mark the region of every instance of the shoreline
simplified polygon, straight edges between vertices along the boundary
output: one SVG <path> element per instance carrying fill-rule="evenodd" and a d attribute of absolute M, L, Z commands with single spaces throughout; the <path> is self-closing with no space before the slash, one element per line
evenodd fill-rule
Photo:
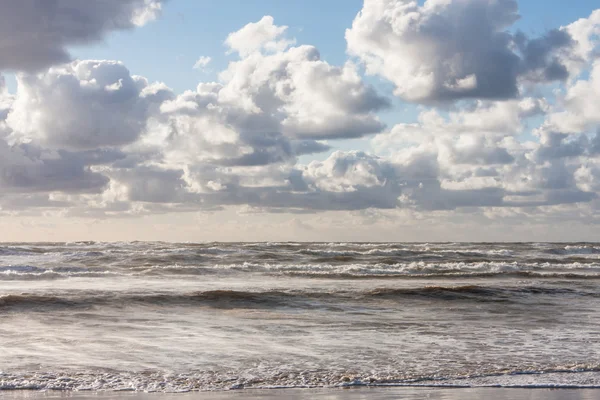
<path fill-rule="evenodd" d="M 68 391 L 48 390 L 44 391 L 32 390 L 0 390 L 0 398 L 15 400 L 23 399 L 48 400 L 62 399 L 79 400 L 94 398 L 101 400 L 117 399 L 122 400 L 183 400 L 202 399 L 206 400 L 247 399 L 265 400 L 286 399 L 299 400 L 312 399 L 335 400 L 388 400 L 400 398 L 407 400 L 413 400 L 425 398 L 435 400 L 474 400 L 483 398 L 501 400 L 594 400 L 600 398 L 600 388 L 566 388 L 532 387 L 525 388 L 513 387 L 490 387 L 470 388 L 466 387 L 388 386 L 369 387 L 365 386 L 325 388 L 305 388 L 241 389 L 225 391 L 194 391 L 177 393 L 121 391 Z"/>

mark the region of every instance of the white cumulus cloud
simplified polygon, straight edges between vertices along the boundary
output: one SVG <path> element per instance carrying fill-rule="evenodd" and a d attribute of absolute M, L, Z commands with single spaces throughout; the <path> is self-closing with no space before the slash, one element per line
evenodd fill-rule
<path fill-rule="evenodd" d="M 212 58 L 208 56 L 201 56 L 195 63 L 193 67 L 195 69 L 203 69 L 208 66 L 208 65 L 212 60 Z"/>

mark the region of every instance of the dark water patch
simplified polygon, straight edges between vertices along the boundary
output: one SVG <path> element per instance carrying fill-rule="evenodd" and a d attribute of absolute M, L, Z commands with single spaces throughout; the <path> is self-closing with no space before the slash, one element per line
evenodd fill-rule
<path fill-rule="evenodd" d="M 359 260 L 359 257 L 350 255 L 333 255 L 335 256 L 325 257 L 320 257 L 313 260 L 314 262 L 319 263 L 350 263 Z"/>
<path fill-rule="evenodd" d="M 265 251 L 261 251 L 253 254 L 241 254 L 237 257 L 247 260 L 249 259 L 256 260 L 267 261 L 288 262 L 292 262 L 296 259 L 292 256 L 291 256 L 284 252 Z"/>
<path fill-rule="evenodd" d="M 36 308 L 43 307 L 47 308 L 66 307 L 72 307 L 80 305 L 84 303 L 75 299 L 63 298 L 57 296 L 28 294 L 12 294 L 8 295 L 0 296 L 0 310 L 10 308 Z"/>
<path fill-rule="evenodd" d="M 385 287 L 364 291 L 341 290 L 337 291 L 289 291 L 277 290 L 255 291 L 219 290 L 185 293 L 170 292 L 160 293 L 100 293 L 78 292 L 54 295 L 16 294 L 0 296 L 0 310 L 12 309 L 41 310 L 76 307 L 137 307 L 141 306 L 160 307 L 185 306 L 206 306 L 214 308 L 235 309 L 273 308 L 288 307 L 302 309 L 310 309 L 334 305 L 357 304 L 365 304 L 374 300 L 397 300 L 426 299 L 432 301 L 503 302 L 517 302 L 529 297 L 542 297 L 556 300 L 571 297 L 585 297 L 600 298 L 600 292 L 587 289 L 577 289 L 570 287 L 538 287 L 534 286 L 508 287 L 484 286 L 480 285 L 446 286 L 435 285 L 413 288 L 401 288 Z"/>
<path fill-rule="evenodd" d="M 145 254 L 143 255 L 134 255 L 124 260 L 120 260 L 121 264 L 132 266 L 143 266 L 168 265 L 178 264 L 191 265 L 195 265 L 201 263 L 207 259 L 207 258 L 199 254 Z"/>
<path fill-rule="evenodd" d="M 157 293 L 153 294 L 133 293 L 120 294 L 116 293 L 98 294 L 81 293 L 60 295 L 14 294 L 0 296 L 0 310 L 7 309 L 32 310 L 46 311 L 50 309 L 112 306 L 120 308 L 130 306 L 148 306 L 157 307 L 180 306 L 209 306 L 215 308 L 237 308 L 242 309 L 288 307 L 312 308 L 316 305 L 309 302 L 319 299 L 327 298 L 328 294 L 320 293 L 298 293 L 278 291 L 268 291 L 260 292 L 225 290 L 217 290 L 204 292 L 186 293 Z"/>
<path fill-rule="evenodd" d="M 5 273 L 3 274 L 15 273 L 19 274 L 34 273 L 42 273 L 47 271 L 47 269 L 35 266 L 25 265 L 13 265 L 11 266 L 0 266 L 0 274 Z"/>
<path fill-rule="evenodd" d="M 41 248 L 30 246 L 4 246 L 0 248 L 0 256 L 23 256 L 40 254 L 44 254 L 50 252 L 55 252 L 55 249 Z"/>
<path fill-rule="evenodd" d="M 522 297 L 539 295 L 554 296 L 583 296 L 600 297 L 600 293 L 579 290 L 571 288 L 549 287 L 537 287 L 533 286 L 521 287 L 493 287 L 474 285 L 466 285 L 464 286 L 449 287 L 443 286 L 428 286 L 420 288 L 379 288 L 366 293 L 367 297 L 373 297 L 389 299 L 424 298 L 428 299 L 450 301 L 459 300 L 479 302 L 511 302 L 517 300 Z"/>
<path fill-rule="evenodd" d="M 236 271 L 225 271 L 208 267 L 205 267 L 193 265 L 154 265 L 152 266 L 142 266 L 129 268 L 127 272 L 131 272 L 135 275 L 139 275 L 152 277 L 169 276 L 169 275 L 176 276 L 189 276 L 193 277 L 206 276 L 223 276 L 234 275 Z"/>

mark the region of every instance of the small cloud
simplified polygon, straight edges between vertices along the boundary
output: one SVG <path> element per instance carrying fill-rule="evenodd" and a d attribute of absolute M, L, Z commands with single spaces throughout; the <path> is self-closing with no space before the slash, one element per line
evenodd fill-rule
<path fill-rule="evenodd" d="M 196 62 L 193 67 L 195 69 L 203 69 L 212 61 L 211 57 L 207 56 L 201 56 Z"/>

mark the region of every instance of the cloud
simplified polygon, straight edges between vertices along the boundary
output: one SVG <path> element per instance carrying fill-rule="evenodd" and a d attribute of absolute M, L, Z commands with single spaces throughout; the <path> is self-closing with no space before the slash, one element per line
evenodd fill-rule
<path fill-rule="evenodd" d="M 255 52 L 259 52 L 263 50 L 271 52 L 281 51 L 295 43 L 295 39 L 290 39 L 282 38 L 288 28 L 287 26 L 278 26 L 274 25 L 274 18 L 271 16 L 264 16 L 261 20 L 255 23 L 250 23 L 239 30 L 228 35 L 225 44 L 229 47 L 232 52 L 237 52 L 242 58 Z"/>
<path fill-rule="evenodd" d="M 0 73 L 0 137 L 3 136 L 2 132 L 7 132 L 8 128 L 6 127 L 5 120 L 7 117 L 11 107 L 14 100 L 13 96 L 9 94 L 6 86 L 6 82 L 4 77 Z"/>
<path fill-rule="evenodd" d="M 61 0 L 19 0 L 19 1 L 0 1 L 0 70 L 26 71 L 31 72 L 40 70 L 51 65 L 67 62 L 71 58 L 66 47 L 100 41 L 104 36 L 112 31 L 131 29 L 154 19 L 161 13 L 161 0 L 107 0 L 99 1 Z"/>
<path fill-rule="evenodd" d="M 310 184 L 319 189 L 332 192 L 352 192 L 357 191 L 359 187 L 368 188 L 385 186 L 395 174 L 393 168 L 380 160 L 377 157 L 368 155 L 362 152 L 351 152 L 345 153 L 340 151 L 336 151 L 326 160 L 322 162 L 318 162 L 314 161 L 309 164 L 303 174 L 303 176 L 310 181 Z"/>
<path fill-rule="evenodd" d="M 158 85 L 151 86 L 143 77 L 132 76 L 123 64 L 117 62 L 88 60 L 74 62 L 63 66 L 52 68 L 47 72 L 39 75 L 18 75 L 19 89 L 6 122 L 13 131 L 13 135 L 30 139 L 44 146 L 57 149 L 67 149 L 78 150 L 102 147 L 121 146 L 136 141 L 143 132 L 152 107 L 172 95 L 169 90 Z"/>
<path fill-rule="evenodd" d="M 367 73 L 384 77 L 395 85 L 395 94 L 405 100 L 421 103 L 447 102 L 462 99 L 507 99 L 519 97 L 519 82 L 545 82 L 565 80 L 570 74 L 576 54 L 589 53 L 584 42 L 593 34 L 586 24 L 554 30 L 539 38 L 530 39 L 522 33 L 511 34 L 510 27 L 519 19 L 517 2 L 512 0 L 428 0 L 422 5 L 408 0 L 365 0 L 363 8 L 346 33 L 349 54 L 359 58 L 365 64 Z"/>
<path fill-rule="evenodd" d="M 543 129 L 565 133 L 582 133 L 590 130 L 594 130 L 600 127 L 600 115 L 598 114 L 596 105 L 600 103 L 600 60 L 595 60 L 587 79 L 581 79 L 577 80 L 571 85 L 567 87 L 566 94 L 562 100 L 564 104 L 564 108 L 560 109 L 555 109 L 549 116 Z"/>
<path fill-rule="evenodd" d="M 135 202 L 135 201 L 156 203 L 181 203 L 186 201 L 186 184 L 182 177 L 184 173 L 182 170 L 165 169 L 156 167 L 141 166 L 135 169 L 117 170 L 111 173 L 111 177 L 119 184 L 123 186 L 126 192 L 127 200 Z"/>
<path fill-rule="evenodd" d="M 353 64 L 348 63 L 341 67 L 333 66 L 322 60 L 318 51 L 314 46 L 303 45 L 272 53 L 255 52 L 232 63 L 219 75 L 224 84 L 218 94 L 219 103 L 239 109 L 256 120 L 271 120 L 270 125 L 276 128 L 288 137 L 317 139 L 346 138 L 360 137 L 369 134 L 380 132 L 384 126 L 373 113 L 389 106 L 389 101 L 377 94 L 373 88 L 362 81 Z"/>
<path fill-rule="evenodd" d="M 196 62 L 193 67 L 195 69 L 199 69 L 201 70 L 205 68 L 212 60 L 212 58 L 208 56 L 201 56 Z"/>
<path fill-rule="evenodd" d="M 463 136 L 465 140 L 478 140 L 467 136 L 478 136 L 485 137 L 492 141 L 498 141 L 507 136 L 512 137 L 523 133 L 529 119 L 542 116 L 549 112 L 550 108 L 546 99 L 526 97 L 519 100 L 499 101 L 477 101 L 466 107 L 456 109 L 452 111 L 441 111 L 434 108 L 424 110 L 419 113 L 417 123 L 398 123 L 390 131 L 375 137 L 373 144 L 377 150 L 384 152 L 394 151 L 399 144 L 408 143 L 449 142 L 454 137 Z"/>
<path fill-rule="evenodd" d="M 20 73 L 17 78 L 18 87 L 16 95 L 9 95 L 1 83 L 0 92 L 0 190 L 8 195 L 43 193 L 73 197 L 82 196 L 78 201 L 84 201 L 85 197 L 101 195 L 110 187 L 111 179 L 108 172 L 119 164 L 123 167 L 133 168 L 146 162 L 143 152 L 127 153 L 122 150 L 125 146 L 136 142 L 144 132 L 146 124 L 152 112 L 158 110 L 160 103 L 173 95 L 169 89 L 160 84 L 149 84 L 144 78 L 130 75 L 129 71 L 120 63 L 116 62 L 87 60 L 74 62 L 52 68 L 46 72 L 35 75 Z M 66 202 L 56 201 L 40 202 L 44 207 L 63 206 L 73 203 L 72 199 Z M 5 196 L 0 203 L 5 210 L 16 203 Z"/>
<path fill-rule="evenodd" d="M 567 60 L 567 64 L 572 76 L 577 76 L 582 69 L 586 68 L 589 62 L 598 57 L 598 52 L 597 48 L 600 38 L 600 9 L 592 12 L 588 18 L 581 18 L 574 22 L 560 29 L 567 31 L 575 43 L 573 51 L 569 60 Z"/>
<path fill-rule="evenodd" d="M 321 60 L 317 48 L 306 45 L 291 47 L 285 46 L 278 48 L 253 47 L 253 51 L 241 52 L 239 59 L 232 61 L 220 75 L 220 82 L 200 83 L 195 91 L 188 91 L 163 103 L 160 108 L 160 116 L 152 126 L 144 140 L 148 145 L 164 148 L 165 159 L 174 165 L 206 163 L 218 166 L 239 166 L 254 167 L 282 163 L 295 163 L 297 156 L 326 151 L 331 147 L 317 141 L 360 137 L 382 131 L 384 126 L 375 115 L 377 111 L 389 106 L 389 101 L 375 92 L 374 88 L 364 83 L 351 62 L 339 67 Z M 250 24 L 229 36 L 233 46 L 250 31 L 266 26 L 269 40 L 292 42 L 284 37 L 285 29 L 275 26 L 271 18 L 264 18 L 256 24 Z"/>
<path fill-rule="evenodd" d="M 375 149 L 388 156 L 391 162 L 401 164 L 427 154 L 433 167 L 420 167 L 430 170 L 429 178 L 417 187 L 405 188 L 400 197 L 403 207 L 425 210 L 492 207 L 544 207 L 562 204 L 589 203 L 598 197 L 590 183 L 594 176 L 597 163 L 597 135 L 592 138 L 587 135 L 574 136 L 550 131 L 543 127 L 535 131 L 538 136 L 538 141 L 519 141 L 519 135 L 523 133 L 526 125 L 545 115 L 552 115 L 552 110 L 558 105 L 549 105 L 544 99 L 526 98 L 525 99 L 497 102 L 477 102 L 473 108 L 454 111 L 442 114 L 431 110 L 423 111 L 417 124 L 397 124 L 390 132 L 378 135 L 372 141 Z"/>
<path fill-rule="evenodd" d="M 562 58 L 568 56 L 568 52 L 560 52 L 559 49 L 567 49 L 571 50 L 575 43 L 568 31 L 555 29 L 550 31 L 542 37 L 529 40 L 522 32 L 516 34 L 514 40 L 522 55 L 520 75 L 525 76 L 528 81 L 537 82 L 562 81 L 566 80 L 569 76 L 569 71 Z"/>
<path fill-rule="evenodd" d="M 270 39 L 289 43 L 282 47 L 263 46 L 251 52 L 242 52 L 221 75 L 221 82 L 200 83 L 195 90 L 176 95 L 166 86 L 131 74 L 120 62 L 84 60 L 55 66 L 44 72 L 35 74 L 21 73 L 17 76 L 17 94 L 5 97 L 2 124 L 5 129 L 2 146 L 5 157 L 2 186 L 13 193 L 46 192 L 67 197 L 75 214 L 93 216 L 200 209 L 204 210 L 229 205 L 251 205 L 275 210 L 290 202 L 290 207 L 300 210 L 358 209 L 368 204 L 367 198 L 389 208 L 394 200 L 378 200 L 375 193 L 344 194 L 322 190 L 306 180 L 294 167 L 299 156 L 328 151 L 332 146 L 319 140 L 358 137 L 379 132 L 384 128 L 374 113 L 390 104 L 362 81 L 354 65 L 333 66 L 322 60 L 313 46 L 288 47 L 293 41 L 281 36 L 285 30 L 275 26 L 276 35 Z"/>
<path fill-rule="evenodd" d="M 301 169 L 285 167 L 238 171 L 234 178 L 211 193 L 203 193 L 202 200 L 205 205 L 247 205 L 273 211 L 284 210 L 295 212 L 335 210 L 358 210 L 371 207 L 390 209 L 396 207 L 398 189 L 394 175 L 393 168 L 384 161 L 360 152 L 338 152 L 333 153 L 328 159 L 322 162 L 313 162 Z"/>
<path fill-rule="evenodd" d="M 0 140 L 0 187 L 3 193 L 55 192 L 72 193 L 101 193 L 110 180 L 105 176 L 92 171 L 88 166 L 94 163 L 79 154 L 75 154 L 62 151 L 53 151 L 45 150 L 33 145 L 25 144 L 10 146 Z"/>
<path fill-rule="evenodd" d="M 90 166 L 108 163 L 121 157 L 120 152 L 110 152 L 96 151 L 75 153 L 59 149 L 54 150 L 43 148 L 34 143 L 16 141 L 11 137 L 13 132 L 6 120 L 15 102 L 15 98 L 6 92 L 2 78 L 0 81 L 0 192 L 6 196 L 0 200 L 0 205 L 6 209 L 9 203 L 16 206 L 18 202 L 13 199 L 15 195 L 23 194 L 25 199 L 33 193 L 44 192 L 81 193 L 101 193 L 108 183 L 108 178 L 91 170 Z M 54 206 L 67 206 L 63 203 L 43 201 L 39 205 Z M 38 204 L 37 200 L 32 203 L 25 201 L 19 204 L 21 209 L 27 204 Z"/>

